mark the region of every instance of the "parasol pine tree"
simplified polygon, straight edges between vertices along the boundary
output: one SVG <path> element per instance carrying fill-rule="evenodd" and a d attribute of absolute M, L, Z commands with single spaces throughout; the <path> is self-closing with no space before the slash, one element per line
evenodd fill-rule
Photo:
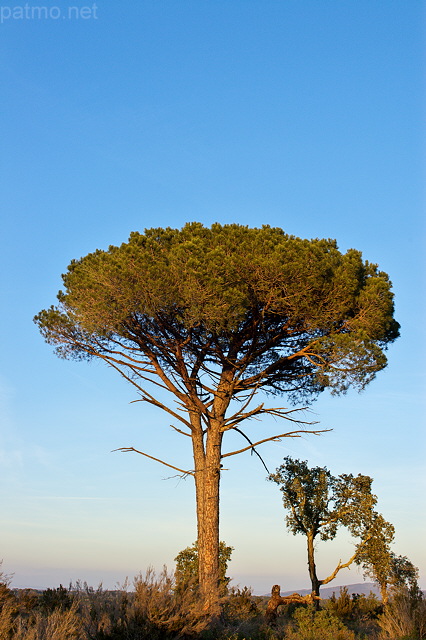
<path fill-rule="evenodd" d="M 194 477 L 196 492 L 199 583 L 209 610 L 217 603 L 219 572 L 219 487 L 222 459 L 278 437 L 297 436 L 303 427 L 291 409 L 251 404 L 260 390 L 286 395 L 293 401 L 307 401 L 328 387 L 332 393 L 344 393 L 350 386 L 361 389 L 387 364 L 383 349 L 398 336 L 398 325 L 394 319 L 391 283 L 376 265 L 364 261 L 356 249 L 342 254 L 333 240 L 305 240 L 286 234 L 279 228 L 213 224 L 209 229 L 198 223 L 188 223 L 181 230 L 156 228 L 130 234 L 129 242 L 73 260 L 63 278 L 64 290 L 58 293 L 59 305 L 40 312 L 35 320 L 48 343 L 55 345 L 58 355 L 67 358 L 101 358 L 137 389 L 141 399 L 167 412 L 179 425 L 178 432 L 190 437 L 195 469 L 186 471 L 168 463 L 164 464 Z M 240 450 L 222 453 L 222 440 L 227 431 L 239 430 L 243 420 L 264 415 L 283 417 L 296 423 L 299 429 L 252 443 Z M 165 404 L 155 389 L 167 390 L 175 402 Z"/>

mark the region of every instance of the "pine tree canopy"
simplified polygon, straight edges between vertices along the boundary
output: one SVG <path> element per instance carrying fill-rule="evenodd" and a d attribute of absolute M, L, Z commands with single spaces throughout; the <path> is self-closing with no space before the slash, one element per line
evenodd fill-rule
<path fill-rule="evenodd" d="M 72 262 L 63 278 L 64 288 L 58 295 L 59 304 L 39 313 L 35 320 L 47 341 L 56 346 L 59 356 L 70 358 L 105 357 L 110 363 L 128 367 L 129 377 L 155 374 L 157 365 L 173 379 L 183 380 L 186 387 L 220 370 L 229 370 L 234 380 L 233 397 L 258 389 L 308 398 L 328 387 L 335 393 L 345 392 L 350 386 L 361 389 L 386 365 L 385 348 L 399 335 L 399 325 L 393 318 L 393 296 L 388 276 L 375 265 L 362 260 L 361 252 L 351 249 L 342 255 L 333 239 L 308 240 L 289 235 L 279 228 L 213 224 L 210 229 L 196 222 L 186 224 L 182 229 L 160 228 L 131 233 L 128 243 L 93 252 Z"/>

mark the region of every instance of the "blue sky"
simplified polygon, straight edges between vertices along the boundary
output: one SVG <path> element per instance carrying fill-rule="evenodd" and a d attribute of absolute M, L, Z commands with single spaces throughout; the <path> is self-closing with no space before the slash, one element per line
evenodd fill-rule
<path fill-rule="evenodd" d="M 31 323 L 35 313 L 53 303 L 69 260 L 126 240 L 130 231 L 159 226 L 180 227 L 188 221 L 273 225 L 302 237 L 333 237 L 343 252 L 353 246 L 391 275 L 396 298 L 396 316 L 402 326 L 401 338 L 388 350 L 389 365 L 363 393 L 335 399 L 324 394 L 313 406 L 314 416 L 331 434 L 265 445 L 262 454 L 272 470 L 289 454 L 337 473 L 371 474 L 380 512 L 396 526 L 395 552 L 407 556 L 421 569 L 421 586 L 426 587 L 425 527 L 424 346 L 424 167 L 424 3 L 416 0 L 142 0 L 138 3 L 98 0 L 96 4 L 45 2 L 42 16 L 31 10 L 42 3 L 6 3 L 0 8 L 1 136 L 1 269 L 0 462 L 3 480 L 0 487 L 0 555 L 16 586 L 55 586 L 78 578 L 111 586 L 151 565 L 172 567 L 175 554 L 195 540 L 194 492 L 190 480 L 168 479 L 168 470 L 137 455 L 110 453 L 116 447 L 133 445 L 179 465 L 190 465 L 190 452 L 160 413 L 136 403 L 132 389 L 100 365 L 59 361 Z M 236 583 L 252 585 L 256 593 L 266 593 L 275 582 L 287 589 L 308 587 L 304 539 L 286 534 L 279 490 L 265 480 L 265 471 L 254 456 L 233 457 L 222 482 L 222 538 L 235 549 L 229 571 Z M 351 543 L 344 535 L 317 548 L 320 578 L 351 553 Z M 250 426 L 250 434 L 265 437 L 281 430 L 281 424 L 266 420 Z M 334 584 L 363 580 L 354 568 L 341 574 Z"/>

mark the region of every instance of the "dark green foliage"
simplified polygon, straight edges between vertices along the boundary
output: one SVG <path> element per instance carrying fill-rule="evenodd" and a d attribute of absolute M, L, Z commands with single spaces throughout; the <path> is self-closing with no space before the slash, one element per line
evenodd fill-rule
<path fill-rule="evenodd" d="M 286 522 L 288 528 L 294 534 L 301 533 L 306 535 L 311 530 L 314 538 L 319 535 L 321 540 L 330 540 L 334 538 L 340 526 L 346 526 L 354 535 L 359 536 L 367 524 L 371 523 L 373 513 L 372 509 L 377 501 L 377 497 L 371 493 L 372 478 L 362 475 L 342 474 L 336 477 L 325 467 L 319 467 L 309 468 L 306 461 L 295 460 L 288 455 L 281 466 L 268 479 L 277 483 L 280 487 L 284 507 L 287 511 Z"/>
<path fill-rule="evenodd" d="M 53 612 L 56 609 L 64 609 L 62 610 L 70 609 L 74 599 L 72 597 L 66 588 L 61 585 L 58 588 L 54 589 L 49 588 L 43 592 L 39 599 L 39 607 L 43 610 L 49 613 Z"/>
<path fill-rule="evenodd" d="M 334 592 L 329 600 L 329 605 L 327 608 L 333 612 L 339 619 L 345 619 L 347 620 L 353 617 L 355 606 L 355 600 L 350 595 L 346 587 L 341 587 L 339 596 L 337 599 Z"/>
<path fill-rule="evenodd" d="M 410 594 L 415 598 L 420 596 L 420 590 L 418 584 L 419 571 L 406 556 L 398 556 L 392 552 L 391 555 L 390 569 L 391 573 L 390 578 L 390 583 L 393 587 L 400 588 L 407 588 Z"/>

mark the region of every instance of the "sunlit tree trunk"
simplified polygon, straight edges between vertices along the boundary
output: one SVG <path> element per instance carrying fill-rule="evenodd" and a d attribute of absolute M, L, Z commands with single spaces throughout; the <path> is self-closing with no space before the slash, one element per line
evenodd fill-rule
<path fill-rule="evenodd" d="M 308 563 L 308 566 L 312 589 L 312 594 L 315 596 L 319 596 L 319 594 L 321 583 L 317 576 L 316 569 L 314 551 L 314 533 L 308 530 L 307 537 Z M 319 601 L 315 600 L 316 606 Z"/>
<path fill-rule="evenodd" d="M 380 584 L 380 592 L 381 594 L 382 602 L 385 606 L 388 602 L 388 591 L 387 584 L 388 583 L 384 582 Z"/>
<path fill-rule="evenodd" d="M 195 471 L 198 553 L 198 577 L 203 605 L 207 613 L 217 615 L 219 611 L 219 498 L 221 445 L 222 435 L 219 422 L 214 421 L 208 430 L 205 445 L 201 432 L 193 440 L 193 447 Z"/>

